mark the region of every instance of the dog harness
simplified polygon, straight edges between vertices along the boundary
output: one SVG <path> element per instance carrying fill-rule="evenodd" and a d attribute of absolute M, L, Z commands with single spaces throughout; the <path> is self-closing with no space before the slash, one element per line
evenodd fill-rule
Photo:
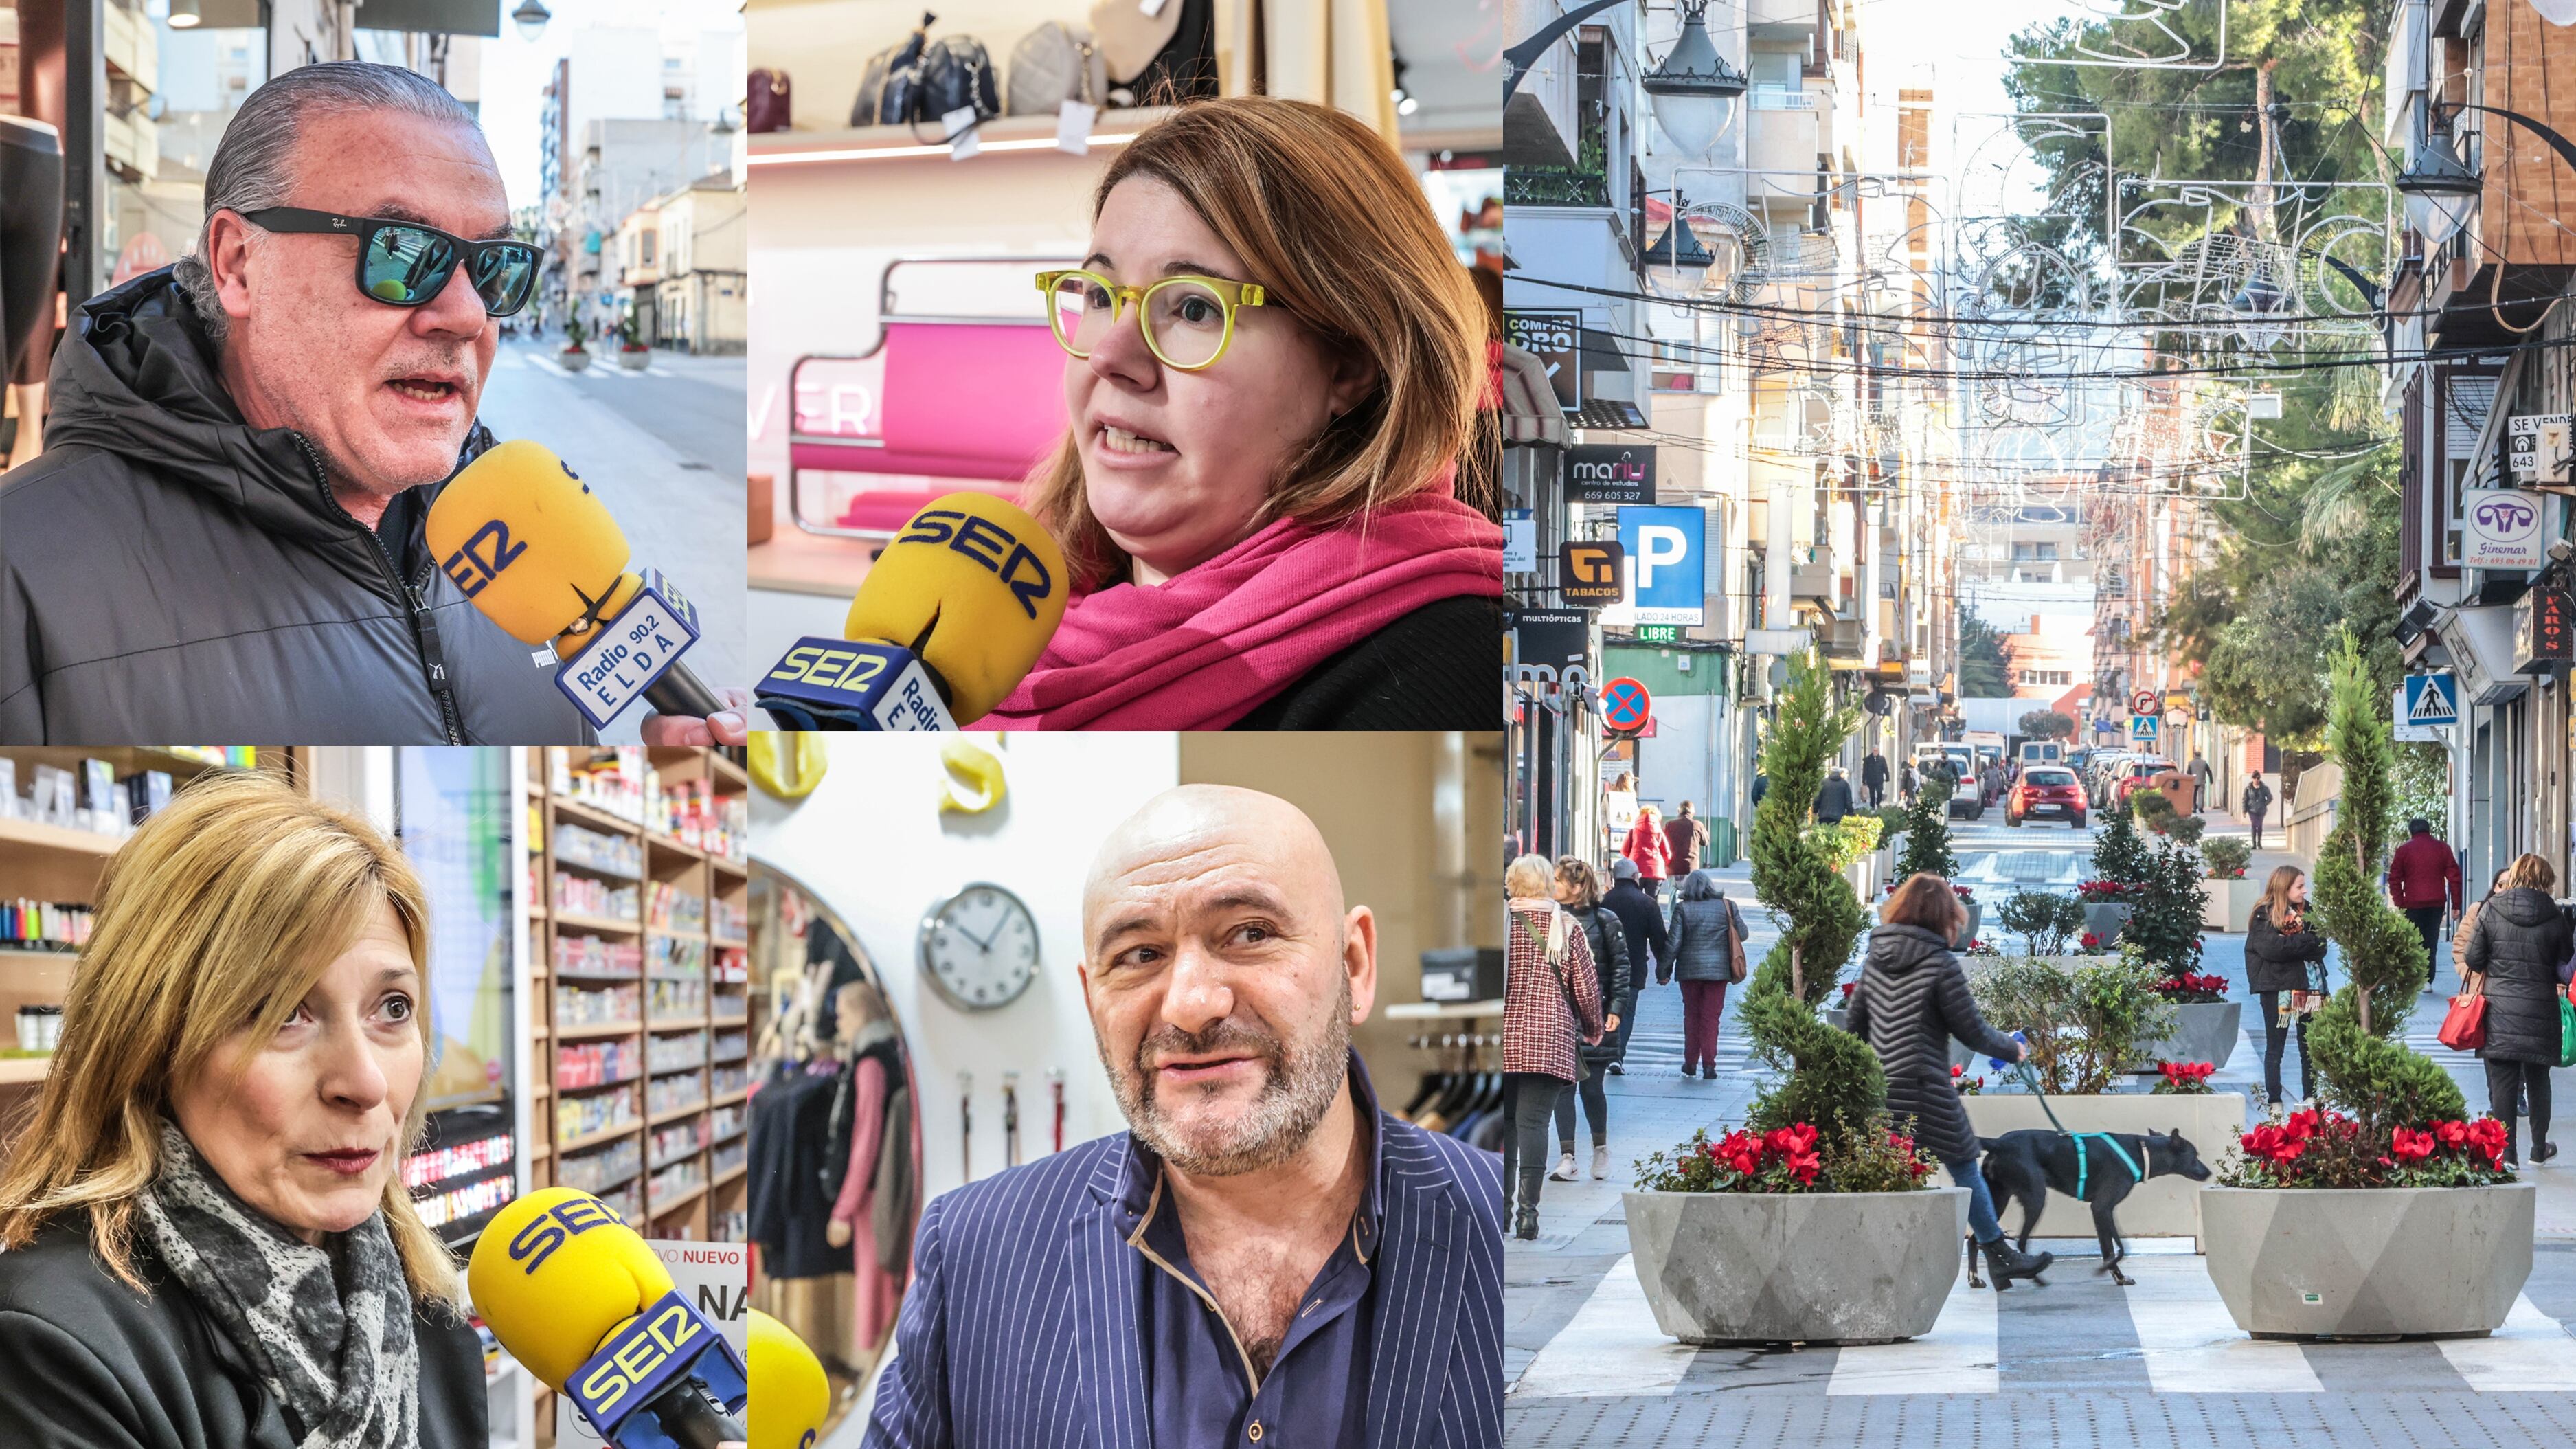
<path fill-rule="evenodd" d="M 2112 1134 L 2105 1132 L 2068 1133 L 2074 1143 L 2078 1159 L 2078 1182 L 2075 1195 L 2080 1200 L 2086 1199 L 2089 1154 L 2085 1147 L 2085 1138 L 2096 1138 L 2102 1141 L 2131 1173 L 2134 1182 L 2144 1182 L 2151 1171 L 2152 1162 L 2151 1154 L 2147 1158 L 2147 1170 L 2142 1171 L 2139 1163 L 2133 1160 Z"/>

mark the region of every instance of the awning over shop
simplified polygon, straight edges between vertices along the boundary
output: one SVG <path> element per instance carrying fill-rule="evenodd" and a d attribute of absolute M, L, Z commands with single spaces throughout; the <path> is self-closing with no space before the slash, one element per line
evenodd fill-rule
<path fill-rule="evenodd" d="M 2448 611 L 2436 623 L 2459 671 L 2464 703 L 2485 706 L 2501 704 L 2521 696 L 2529 681 L 2513 672 L 2513 610 L 2508 607 L 2465 607 Z"/>

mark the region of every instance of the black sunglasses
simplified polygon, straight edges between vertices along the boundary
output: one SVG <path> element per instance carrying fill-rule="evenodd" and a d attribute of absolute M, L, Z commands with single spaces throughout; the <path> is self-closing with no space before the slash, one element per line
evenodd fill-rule
<path fill-rule="evenodd" d="M 523 308 L 533 291 L 542 262 L 542 252 L 533 244 L 512 240 L 469 240 L 417 223 L 377 218 L 351 217 L 300 208 L 280 207 L 238 214 L 270 233 L 352 235 L 360 240 L 356 278 L 361 293 L 389 305 L 414 308 L 430 301 L 444 289 L 460 261 L 467 264 L 467 276 L 491 317 L 507 316 Z"/>

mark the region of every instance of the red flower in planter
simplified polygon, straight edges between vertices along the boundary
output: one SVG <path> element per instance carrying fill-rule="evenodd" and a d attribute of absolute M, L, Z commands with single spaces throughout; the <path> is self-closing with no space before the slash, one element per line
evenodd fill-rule
<path fill-rule="evenodd" d="M 2080 937 L 2080 945 L 2088 950 L 2098 947 L 2100 943 L 2099 937 L 2094 933 L 2087 931 Z"/>
<path fill-rule="evenodd" d="M 1846 1005 L 1855 992 L 1859 981 L 1840 983 L 1840 991 Z"/>
<path fill-rule="evenodd" d="M 2435 1123 L 2432 1130 L 2441 1147 L 2457 1150 L 2469 1142 L 2469 1127 L 2467 1123 L 2459 1120 L 2449 1120 Z"/>
<path fill-rule="evenodd" d="M 2311 1108 L 2291 1114 L 2282 1125 L 2285 1136 L 2303 1143 L 2315 1134 L 2322 1122 L 2322 1115 L 2318 1109 Z"/>
<path fill-rule="evenodd" d="M 1730 1133 L 1718 1142 L 1711 1144 L 1709 1150 L 1712 1157 L 1725 1163 L 1741 1176 L 1751 1177 L 1759 1170 L 1761 1159 L 1761 1141 L 1750 1132 L 1740 1129 Z"/>
<path fill-rule="evenodd" d="M 1818 1131 L 1813 1125 L 1804 1122 L 1774 1130 L 1763 1137 L 1762 1145 L 1766 1152 L 1776 1152 L 1786 1157 L 1810 1153 L 1818 1136 Z"/>
<path fill-rule="evenodd" d="M 2295 1161 L 2306 1149 L 2307 1133 L 2293 1133 L 2285 1125 L 2267 1123 L 2240 1135 L 2240 1147 L 2247 1155 L 2267 1160 L 2284 1167 Z"/>
<path fill-rule="evenodd" d="M 2429 1157 L 2438 1145 L 2433 1133 L 2412 1130 L 2399 1126 L 2392 1133 L 2391 1155 L 2399 1161 L 2408 1164 L 2418 1163 Z"/>
<path fill-rule="evenodd" d="M 1954 1080 L 1960 1078 L 1964 1072 L 1964 1065 L 1954 1064 L 1949 1069 L 1950 1075 Z"/>
<path fill-rule="evenodd" d="M 1785 1164 L 1792 1175 L 1802 1186 L 1811 1184 L 1820 1170 L 1821 1163 L 1818 1155 L 1811 1152 L 1793 1152 L 1787 1156 Z"/>
<path fill-rule="evenodd" d="M 2490 1166 L 2500 1164 L 2509 1139 L 2502 1121 L 2490 1116 L 2468 1125 L 2466 1130 L 2469 1145 L 2487 1159 Z"/>

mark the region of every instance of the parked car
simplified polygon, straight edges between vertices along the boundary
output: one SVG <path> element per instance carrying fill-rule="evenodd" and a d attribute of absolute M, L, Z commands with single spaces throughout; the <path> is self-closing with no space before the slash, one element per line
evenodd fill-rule
<path fill-rule="evenodd" d="M 2005 808 L 2007 825 L 2017 827 L 2032 819 L 2064 820 L 2080 831 L 2087 826 L 2087 803 L 2082 783 L 2071 769 L 2057 765 L 2030 765 L 2008 795 Z"/>
<path fill-rule="evenodd" d="M 2114 782 L 2112 805 L 2126 805 L 2135 791 L 2145 786 L 2155 776 L 2176 769 L 2174 762 L 2162 756 L 2134 755 L 2124 760 L 2119 768 Z"/>
<path fill-rule="evenodd" d="M 2121 749 L 2097 749 L 2091 753 L 2082 777 L 2091 804 L 2097 808 L 2107 808 L 2119 766 L 2134 753 Z"/>
<path fill-rule="evenodd" d="M 1925 741 L 1915 745 L 1914 764 L 1919 773 L 1936 761 L 1944 761 L 1959 780 L 1949 800 L 1945 813 L 1951 818 L 1980 819 L 1986 803 L 1977 777 L 1977 763 L 1974 748 L 1962 742 Z"/>

